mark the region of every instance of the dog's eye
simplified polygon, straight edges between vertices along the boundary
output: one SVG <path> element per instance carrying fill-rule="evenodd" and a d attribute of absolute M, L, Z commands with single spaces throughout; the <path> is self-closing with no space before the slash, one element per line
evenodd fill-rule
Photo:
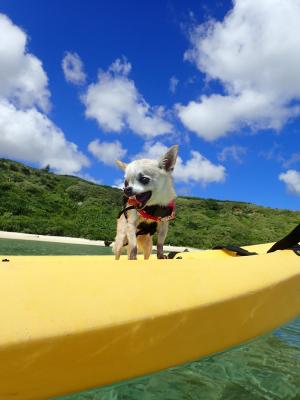
<path fill-rule="evenodd" d="M 149 183 L 150 182 L 150 178 L 143 176 L 141 177 L 139 178 L 141 179 L 139 179 L 141 183 L 145 185 Z"/>
<path fill-rule="evenodd" d="M 126 179 L 124 182 L 124 186 L 127 187 L 129 183 L 128 182 Z"/>

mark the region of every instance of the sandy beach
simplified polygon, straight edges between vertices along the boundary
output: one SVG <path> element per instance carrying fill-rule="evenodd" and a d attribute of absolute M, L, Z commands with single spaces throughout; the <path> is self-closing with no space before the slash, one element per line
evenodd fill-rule
<path fill-rule="evenodd" d="M 64 243 L 73 244 L 90 245 L 101 246 L 105 246 L 104 241 L 100 240 L 91 240 L 82 238 L 78 238 L 58 236 L 41 235 L 24 233 L 14 232 L 0 231 L 0 239 L 12 239 L 37 241 L 50 242 Z M 176 251 L 181 252 L 187 249 L 190 251 L 199 251 L 201 250 L 192 248 L 179 246 L 173 246 L 165 245 L 164 247 L 165 251 Z M 157 247 L 153 246 L 153 250 Z"/>

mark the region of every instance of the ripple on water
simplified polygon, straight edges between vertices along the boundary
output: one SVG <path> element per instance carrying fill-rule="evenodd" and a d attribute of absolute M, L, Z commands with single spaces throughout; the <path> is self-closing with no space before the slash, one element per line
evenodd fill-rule
<path fill-rule="evenodd" d="M 171 369 L 132 381 L 128 383 L 90 391 L 61 398 L 58 400 L 258 400 L 262 399 L 271 400 L 300 400 L 300 318 L 292 323 L 281 328 L 268 335 L 263 336 L 249 343 L 234 349 L 201 360 L 187 365 Z"/>

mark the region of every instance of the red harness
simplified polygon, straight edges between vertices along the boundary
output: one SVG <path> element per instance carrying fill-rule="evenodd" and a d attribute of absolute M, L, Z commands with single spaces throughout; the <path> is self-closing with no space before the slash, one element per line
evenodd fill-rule
<path fill-rule="evenodd" d="M 158 215 L 157 216 L 157 212 L 154 212 L 153 214 L 146 211 L 144 210 L 150 210 L 150 207 L 145 207 L 145 209 L 137 210 L 138 212 L 143 218 L 156 221 L 167 221 L 175 219 L 175 203 L 173 199 L 166 207 L 155 206 L 157 209 L 162 208 L 168 208 L 168 210 L 167 215 L 162 216 Z M 158 214 L 159 214 L 159 210 L 158 209 Z"/>
<path fill-rule="evenodd" d="M 146 206 L 142 209 L 138 209 L 137 206 L 141 203 L 136 200 L 136 198 L 134 197 L 126 199 L 126 203 L 130 206 L 125 208 L 119 213 L 118 218 L 124 213 L 127 218 L 126 212 L 131 209 L 136 209 L 140 216 L 146 219 L 159 222 L 160 221 L 167 221 L 175 219 L 175 203 L 172 199 L 167 206 L 154 205 L 152 206 Z"/>

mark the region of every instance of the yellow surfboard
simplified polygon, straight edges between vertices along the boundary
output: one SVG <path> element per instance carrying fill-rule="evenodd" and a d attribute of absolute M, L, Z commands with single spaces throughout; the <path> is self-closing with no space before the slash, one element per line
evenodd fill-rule
<path fill-rule="evenodd" d="M 265 254 L 270 244 L 247 247 L 251 251 L 257 251 L 259 255 L 244 257 L 235 257 L 229 252 L 218 250 L 178 254 L 173 260 L 148 260 L 128 261 L 125 257 L 117 262 L 110 256 L 1 256 L 0 261 L 0 400 L 44 399 L 122 381 L 195 360 L 240 344 L 274 329 L 300 314 L 300 258 L 291 249 Z"/>

